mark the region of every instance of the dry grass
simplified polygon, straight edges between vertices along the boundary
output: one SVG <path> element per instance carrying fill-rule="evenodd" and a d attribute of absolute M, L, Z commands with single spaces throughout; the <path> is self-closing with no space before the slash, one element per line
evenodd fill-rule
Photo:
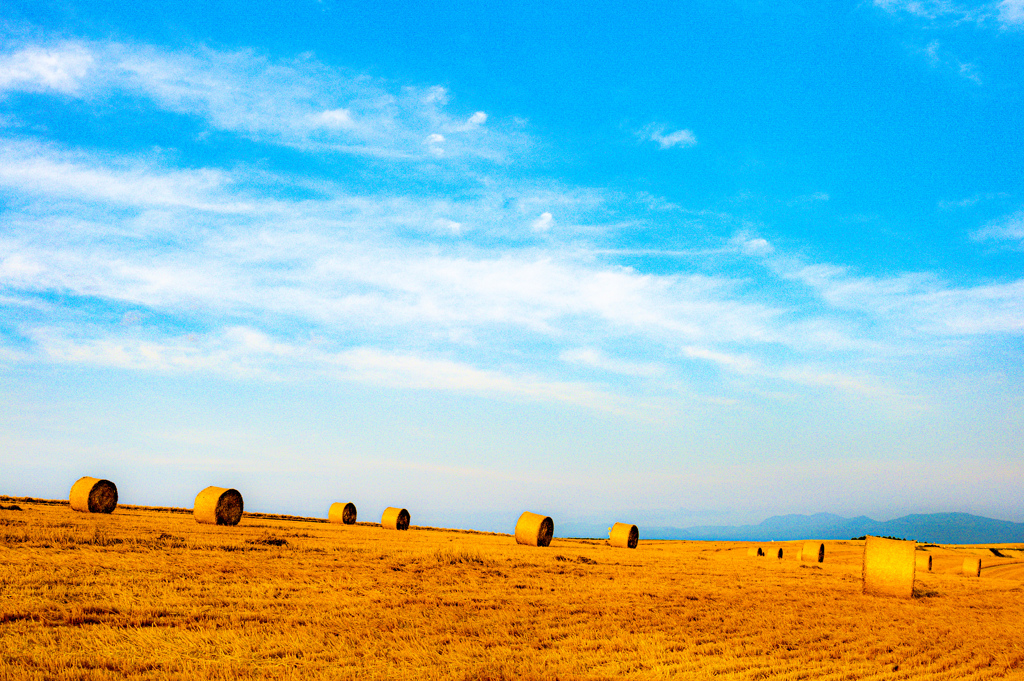
<path fill-rule="evenodd" d="M 919 575 L 912 600 L 861 595 L 862 542 L 826 542 L 827 562 L 809 565 L 795 560 L 799 544 L 777 543 L 791 559 L 750 561 L 743 543 L 641 541 L 636 551 L 615 550 L 602 541 L 554 539 L 545 550 L 517 545 L 511 536 L 414 528 L 407 532 L 389 532 L 368 524 L 338 525 L 245 515 L 237 527 L 196 524 L 188 515 L 122 506 L 109 516 L 75 514 L 65 505 L 17 501 L 23 511 L 0 510 L 0 679 L 610 679 L 903 679 L 1024 678 L 1024 628 L 1020 627 L 1024 581 L 995 574 L 1024 562 L 1022 547 L 999 547 L 1005 559 L 978 547 L 932 547 L 933 572 Z M 966 556 L 985 557 L 981 579 L 963 577 L 961 565 Z"/>

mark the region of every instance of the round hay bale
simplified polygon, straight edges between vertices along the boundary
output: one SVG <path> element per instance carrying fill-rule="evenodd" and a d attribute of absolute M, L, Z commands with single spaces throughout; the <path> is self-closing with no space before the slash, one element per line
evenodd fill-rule
<path fill-rule="evenodd" d="M 800 562 L 822 563 L 824 559 L 824 544 L 816 542 L 805 542 L 798 556 Z"/>
<path fill-rule="evenodd" d="M 963 573 L 968 576 L 975 577 L 980 577 L 981 563 L 981 559 L 977 557 L 967 557 L 963 563 Z"/>
<path fill-rule="evenodd" d="M 196 497 L 193 512 L 194 518 L 198 523 L 234 526 L 238 524 L 243 512 L 243 499 L 241 494 L 234 489 L 211 486 L 202 490 Z"/>
<path fill-rule="evenodd" d="M 338 523 L 351 525 L 355 523 L 357 518 L 357 510 L 355 505 L 350 502 L 343 503 L 339 502 L 332 504 L 329 509 L 328 520 L 332 523 Z"/>
<path fill-rule="evenodd" d="M 916 561 L 916 542 L 912 541 L 894 540 L 868 536 L 865 540 L 862 575 L 863 581 L 863 593 L 869 594 L 889 595 L 904 598 L 911 598 L 913 594 Z"/>
<path fill-rule="evenodd" d="M 930 572 L 932 571 L 932 555 L 922 552 L 918 552 L 916 555 L 916 567 L 918 570 Z"/>
<path fill-rule="evenodd" d="M 116 508 L 118 497 L 116 485 L 108 480 L 89 477 L 82 477 L 71 487 L 69 500 L 71 508 L 76 511 L 90 513 L 102 513 L 109 514 Z"/>
<path fill-rule="evenodd" d="M 613 547 L 636 549 L 638 544 L 639 536 L 638 526 L 625 523 L 614 523 L 610 531 L 609 544 Z"/>
<path fill-rule="evenodd" d="M 408 511 L 403 508 L 387 507 L 383 513 L 381 521 L 381 527 L 394 530 L 408 530 L 411 521 L 411 517 Z"/>
<path fill-rule="evenodd" d="M 779 548 L 777 551 L 777 557 L 778 559 L 782 559 L 783 558 L 783 554 L 784 552 L 782 548 Z"/>
<path fill-rule="evenodd" d="M 760 547 L 749 547 L 747 553 L 747 557 L 760 557 L 765 555 L 763 549 Z"/>
<path fill-rule="evenodd" d="M 529 512 L 524 512 L 517 521 L 515 528 L 515 538 L 517 543 L 530 546 L 546 547 L 550 545 L 554 529 L 553 519 L 546 516 Z"/>

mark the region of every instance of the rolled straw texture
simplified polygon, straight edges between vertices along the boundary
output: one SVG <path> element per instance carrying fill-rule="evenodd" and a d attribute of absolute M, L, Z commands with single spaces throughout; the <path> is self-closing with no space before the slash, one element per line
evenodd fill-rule
<path fill-rule="evenodd" d="M 913 594 L 916 560 L 916 542 L 910 541 L 894 540 L 868 536 L 865 541 L 862 576 L 863 580 L 863 593 L 868 594 L 889 595 L 904 598 L 911 598 Z"/>
<path fill-rule="evenodd" d="M 230 526 L 237 525 L 241 518 L 243 511 L 243 499 L 241 494 L 235 489 L 211 486 L 202 490 L 196 497 L 193 512 L 196 522 L 204 524 L 229 525 Z"/>
<path fill-rule="evenodd" d="M 916 566 L 917 570 L 930 572 L 932 569 L 932 555 L 925 553 L 919 551 L 916 555 Z"/>
<path fill-rule="evenodd" d="M 755 557 L 764 556 L 764 553 L 761 547 L 749 547 L 747 553 L 747 557 Z"/>
<path fill-rule="evenodd" d="M 108 480 L 89 477 L 82 477 L 72 486 L 69 497 L 71 508 L 76 511 L 90 513 L 110 513 L 117 507 L 118 495 L 116 486 Z"/>
<path fill-rule="evenodd" d="M 639 538 L 638 526 L 625 523 L 615 523 L 610 530 L 609 544 L 613 547 L 636 549 Z"/>
<path fill-rule="evenodd" d="M 381 526 L 387 529 L 398 530 L 408 530 L 411 521 L 411 517 L 408 511 L 402 508 L 388 507 L 383 513 L 381 521 Z"/>
<path fill-rule="evenodd" d="M 816 542 L 805 542 L 798 557 L 801 562 L 813 562 L 821 563 L 824 559 L 824 544 Z"/>
<path fill-rule="evenodd" d="M 517 543 L 530 546 L 546 547 L 550 545 L 554 528 L 553 520 L 549 517 L 539 514 L 528 512 L 524 512 L 517 521 L 515 528 L 515 538 Z"/>
<path fill-rule="evenodd" d="M 357 517 L 357 510 L 355 505 L 350 502 L 345 503 L 341 502 L 337 502 L 332 504 L 329 510 L 328 519 L 330 523 L 355 524 Z"/>
<path fill-rule="evenodd" d="M 981 563 L 981 559 L 976 557 L 967 557 L 963 563 L 963 573 L 968 576 L 976 577 L 980 577 Z"/>

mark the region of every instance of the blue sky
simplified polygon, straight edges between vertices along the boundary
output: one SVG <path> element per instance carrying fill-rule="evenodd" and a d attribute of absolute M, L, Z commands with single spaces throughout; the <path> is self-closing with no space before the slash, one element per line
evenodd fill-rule
<path fill-rule="evenodd" d="M 180 3 L 63 3 L 14 0 L 0 14 L 0 456 L 3 494 L 61 497 L 84 474 L 113 478 L 125 503 L 187 506 L 208 483 L 238 487 L 250 510 L 323 515 L 331 501 L 353 500 L 368 520 L 389 504 L 409 507 L 414 523 L 506 530 L 524 508 L 549 513 L 559 522 L 599 528 L 619 519 L 651 526 L 758 522 L 769 515 L 826 511 L 885 519 L 912 512 L 969 511 L 1020 522 L 1024 249 L 1024 2 L 696 3 L 524 3 L 498 9 L 477 3 L 218 3 L 202 10 Z"/>

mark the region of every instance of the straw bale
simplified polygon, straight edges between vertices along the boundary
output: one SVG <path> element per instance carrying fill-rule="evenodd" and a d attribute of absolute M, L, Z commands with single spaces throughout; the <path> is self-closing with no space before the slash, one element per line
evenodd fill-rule
<path fill-rule="evenodd" d="M 539 514 L 528 512 L 524 512 L 517 521 L 515 528 L 515 538 L 517 543 L 525 545 L 543 547 L 549 546 L 553 535 L 554 527 L 553 520 L 549 517 Z"/>
<path fill-rule="evenodd" d="M 821 563 L 824 559 L 824 544 L 817 542 L 805 542 L 798 556 L 798 560 L 802 562 Z"/>
<path fill-rule="evenodd" d="M 387 507 L 383 513 L 381 521 L 381 527 L 394 530 L 408 530 L 411 521 L 411 517 L 408 511 L 403 508 Z"/>
<path fill-rule="evenodd" d="M 341 502 L 331 504 L 329 511 L 328 518 L 330 523 L 355 524 L 357 517 L 357 510 L 355 505 L 350 502 L 345 503 Z"/>
<path fill-rule="evenodd" d="M 964 559 L 963 566 L 963 573 L 968 576 L 976 577 L 980 577 L 981 563 L 981 559 L 977 557 L 968 557 Z"/>
<path fill-rule="evenodd" d="M 782 559 L 783 557 L 783 552 L 784 554 L 783 548 L 779 548 L 777 551 L 777 557 L 778 559 Z"/>
<path fill-rule="evenodd" d="M 614 547 L 635 549 L 638 545 L 639 535 L 638 526 L 625 523 L 614 523 L 610 531 L 609 544 Z"/>
<path fill-rule="evenodd" d="M 90 477 L 81 477 L 72 487 L 70 491 L 70 503 L 72 510 L 89 513 L 102 513 L 109 514 L 116 508 L 118 497 L 117 489 L 112 481 Z"/>
<path fill-rule="evenodd" d="M 895 596 L 910 599 L 913 595 L 916 560 L 916 542 L 890 539 L 868 536 L 865 541 L 862 575 L 864 593 Z"/>
<path fill-rule="evenodd" d="M 761 547 L 749 547 L 747 553 L 747 557 L 759 557 L 765 555 Z"/>
<path fill-rule="evenodd" d="M 922 552 L 918 552 L 916 555 L 916 567 L 918 570 L 930 572 L 932 571 L 932 555 Z"/>
<path fill-rule="evenodd" d="M 202 490 L 196 497 L 193 512 L 194 517 L 198 523 L 206 524 L 227 525 L 233 526 L 239 524 L 243 511 L 243 499 L 241 494 L 235 489 L 211 486 Z"/>

